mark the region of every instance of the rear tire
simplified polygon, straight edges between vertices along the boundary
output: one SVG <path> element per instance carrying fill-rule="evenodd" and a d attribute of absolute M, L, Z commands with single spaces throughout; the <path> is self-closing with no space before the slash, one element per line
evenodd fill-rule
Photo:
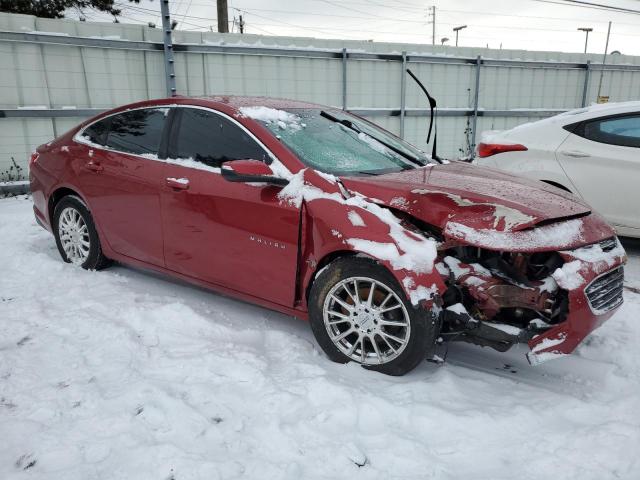
<path fill-rule="evenodd" d="M 439 330 L 438 318 L 434 313 L 412 305 L 396 280 L 388 270 L 372 259 L 357 257 L 345 257 L 335 260 L 317 275 L 311 289 L 309 299 L 309 313 L 311 328 L 318 343 L 331 360 L 338 363 L 357 362 L 365 368 L 396 376 L 408 373 L 432 353 Z"/>
<path fill-rule="evenodd" d="M 99 270 L 108 266 L 111 262 L 102 252 L 101 245 L 93 219 L 84 202 L 78 197 L 71 195 L 62 198 L 55 206 L 52 225 L 57 247 L 62 258 L 65 262 L 74 264 L 88 270 Z"/>

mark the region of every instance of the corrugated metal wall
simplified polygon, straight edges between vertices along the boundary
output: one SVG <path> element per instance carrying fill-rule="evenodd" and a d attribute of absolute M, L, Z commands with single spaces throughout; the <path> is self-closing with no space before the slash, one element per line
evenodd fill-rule
<path fill-rule="evenodd" d="M 161 51 L 144 51 L 122 48 L 103 48 L 35 43 L 0 39 L 0 109 L 33 108 L 52 109 L 109 108 L 134 101 L 165 96 L 163 55 Z M 178 93 L 188 95 L 221 94 L 264 95 L 306 100 L 341 107 L 342 103 L 342 60 L 338 58 L 318 58 L 269 55 L 176 52 L 175 63 Z M 473 108 L 476 66 L 472 64 L 452 64 L 444 61 L 454 55 L 469 58 L 517 59 L 529 61 L 601 62 L 601 56 L 577 54 L 478 49 L 409 44 L 395 44 L 285 37 L 187 32 L 174 32 L 174 44 L 213 44 L 293 47 L 306 50 L 347 48 L 351 52 L 435 54 L 442 55 L 443 63 L 410 62 L 409 66 L 428 87 L 440 107 L 466 109 Z M 581 105 L 585 75 L 584 68 L 545 68 L 526 66 L 482 65 L 478 92 L 480 110 L 547 109 L 568 109 Z M 402 62 L 389 60 L 349 59 L 347 65 L 347 107 L 353 109 L 401 109 Z M 0 14 L 0 32 L 52 32 L 73 37 L 94 37 L 161 43 L 161 31 L 143 26 L 42 19 L 24 15 Z M 30 152 L 39 144 L 46 142 L 83 120 L 74 116 L 62 118 L 0 118 L 0 170 L 5 170 L 12 156 L 25 167 Z M 440 117 L 438 126 L 440 151 L 444 156 L 455 157 L 467 150 L 467 135 L 472 119 L 468 116 Z M 610 95 L 610 101 L 640 99 L 640 71 L 604 71 L 602 95 Z M 425 149 L 426 116 L 406 116 L 404 138 Z M 480 116 L 477 132 L 487 129 L 504 129 L 536 118 L 523 116 Z M 412 80 L 406 78 L 406 109 L 425 108 L 426 100 Z M 385 112 L 372 117 L 373 121 L 396 133 L 400 131 L 400 119 Z M 592 72 L 587 96 L 588 102 L 595 101 L 600 72 Z M 608 58 L 608 63 L 640 65 L 640 58 L 616 55 Z"/>

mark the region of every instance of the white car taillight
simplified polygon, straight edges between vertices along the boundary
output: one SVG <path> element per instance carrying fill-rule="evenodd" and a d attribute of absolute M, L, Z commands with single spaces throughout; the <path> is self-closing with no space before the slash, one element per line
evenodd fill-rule
<path fill-rule="evenodd" d="M 486 143 L 480 143 L 478 146 L 478 157 L 484 158 L 495 155 L 501 153 L 515 151 L 524 151 L 528 150 L 527 147 L 521 144 L 508 144 Z"/>

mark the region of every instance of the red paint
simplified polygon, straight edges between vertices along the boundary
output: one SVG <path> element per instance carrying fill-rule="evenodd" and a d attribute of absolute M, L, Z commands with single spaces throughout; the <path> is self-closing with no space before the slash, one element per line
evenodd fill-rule
<path fill-rule="evenodd" d="M 81 127 L 103 116 L 136 107 L 171 105 L 198 105 L 230 115 L 249 130 L 294 174 L 304 168 L 303 163 L 261 124 L 238 113 L 240 106 L 262 105 L 275 108 L 316 106 L 302 102 L 240 97 L 176 98 L 143 102 L 113 110 L 88 121 L 49 144 L 41 146 L 29 164 L 35 216 L 44 227 L 51 230 L 52 201 L 65 188 L 83 199 L 94 217 L 105 255 L 117 261 L 162 272 L 260 305 L 306 319 L 306 292 L 316 273 L 330 258 L 355 251 L 345 239 L 358 238 L 384 243 L 393 242 L 388 225 L 366 209 L 323 198 L 295 206 L 277 197 L 282 187 L 228 181 L 218 173 L 110 151 L 76 142 L 72 139 Z M 509 233 L 572 217 L 583 217 L 583 236 L 569 246 L 575 248 L 611 237 L 615 232 L 576 197 L 540 183 L 516 178 L 504 173 L 456 162 L 380 176 L 343 178 L 343 185 L 352 192 L 357 192 L 379 204 L 407 214 L 441 231 L 450 220 L 477 229 L 491 229 Z M 590 311 L 581 288 L 570 293 L 570 312 L 567 320 L 530 343 L 530 347 L 561 333 L 567 336 L 559 351 L 567 353 L 613 312 L 597 316 Z M 409 277 L 413 285 L 444 290 L 443 278 L 436 271 L 419 273 L 394 269 L 388 261 L 381 261 L 401 283 Z M 237 175 L 272 176 L 272 170 L 262 162 L 244 160 L 227 163 Z M 304 180 L 327 194 L 343 195 L 338 185 L 307 169 Z M 514 209 L 529 218 L 513 226 L 495 218 L 496 207 Z M 365 220 L 366 228 L 352 225 L 347 214 L 353 209 Z M 586 284 L 600 272 L 586 264 L 581 272 Z M 460 243 L 459 239 L 446 239 L 449 243 Z M 407 226 L 406 235 L 415 235 Z"/>
<path fill-rule="evenodd" d="M 266 176 L 273 175 L 271 168 L 263 162 L 258 160 L 236 160 L 234 161 L 226 162 L 222 165 L 222 169 L 230 170 L 239 175 L 262 176 Z"/>

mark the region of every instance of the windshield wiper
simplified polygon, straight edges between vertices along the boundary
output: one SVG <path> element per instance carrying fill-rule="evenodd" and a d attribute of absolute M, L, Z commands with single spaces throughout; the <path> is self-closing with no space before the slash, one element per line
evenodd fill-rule
<path fill-rule="evenodd" d="M 426 164 L 417 158 L 410 155 L 371 134 L 367 132 L 363 132 L 357 125 L 350 121 L 345 119 L 340 119 L 323 110 L 319 114 L 329 120 L 342 125 L 357 133 L 361 133 L 370 137 L 397 154 L 420 166 L 424 166 Z"/>

